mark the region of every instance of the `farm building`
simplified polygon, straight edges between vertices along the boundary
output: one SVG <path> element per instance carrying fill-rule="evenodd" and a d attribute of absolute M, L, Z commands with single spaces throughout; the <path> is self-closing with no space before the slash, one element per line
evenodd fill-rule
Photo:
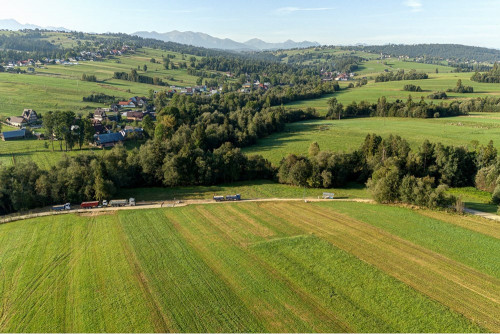
<path fill-rule="evenodd" d="M 17 130 L 13 131 L 9 131 L 1 133 L 2 139 L 3 141 L 12 140 L 21 139 L 25 138 L 26 134 L 26 130 Z"/>
<path fill-rule="evenodd" d="M 20 127 L 24 126 L 28 123 L 27 122 L 22 116 L 13 116 L 9 118 L 7 118 L 7 123 L 13 126 Z"/>
<path fill-rule="evenodd" d="M 119 133 L 110 133 L 98 134 L 94 135 L 94 146 L 101 148 L 108 147 L 112 147 L 116 145 L 116 144 L 124 141 L 124 138 L 122 134 L 118 132 Z"/>
<path fill-rule="evenodd" d="M 127 120 L 138 121 L 142 121 L 142 120 L 144 116 L 143 112 L 139 111 L 128 111 L 126 114 L 126 116 Z"/>

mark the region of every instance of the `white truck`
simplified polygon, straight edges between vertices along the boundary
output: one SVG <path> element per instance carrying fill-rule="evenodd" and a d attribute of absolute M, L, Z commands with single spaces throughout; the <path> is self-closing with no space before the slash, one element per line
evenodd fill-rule
<path fill-rule="evenodd" d="M 126 206 L 134 206 L 136 205 L 135 200 L 135 198 L 134 198 L 127 199 L 123 199 L 113 200 L 109 201 L 109 203 L 108 205 L 106 200 L 103 201 L 103 206 L 119 207 Z"/>

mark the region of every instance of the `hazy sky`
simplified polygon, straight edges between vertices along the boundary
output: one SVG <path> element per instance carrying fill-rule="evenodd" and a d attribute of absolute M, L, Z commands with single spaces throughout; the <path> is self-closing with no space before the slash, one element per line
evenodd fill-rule
<path fill-rule="evenodd" d="M 28 23 L 44 26 L 62 26 L 73 30 L 93 32 L 121 32 L 150 31 L 165 32 L 173 30 L 204 32 L 220 38 L 229 38 L 242 42 L 255 37 L 271 42 L 283 41 L 287 39 L 316 41 L 323 44 L 346 44 L 363 43 L 374 44 L 397 43 L 455 43 L 500 48 L 500 0 L 322 0 L 297 1 L 267 0 L 230 1 L 206 0 L 173 1 L 95 0 L 69 1 L 50 0 L 17 0 L 1 2 L 0 7 L 0 19 L 12 18 L 22 23 Z"/>

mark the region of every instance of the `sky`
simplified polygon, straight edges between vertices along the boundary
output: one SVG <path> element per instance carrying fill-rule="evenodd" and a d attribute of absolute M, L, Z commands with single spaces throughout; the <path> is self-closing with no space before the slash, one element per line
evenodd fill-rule
<path fill-rule="evenodd" d="M 127 0 L 88 0 L 69 2 L 50 0 L 16 0 L 3 2 L 0 6 L 0 19 L 14 19 L 24 24 L 28 23 L 43 26 L 60 26 L 73 30 L 89 32 L 117 32 L 132 33 L 138 31 L 149 31 L 166 32 L 174 30 L 203 32 L 219 38 L 229 38 L 241 42 L 255 37 L 270 42 L 280 42 L 290 39 L 297 41 L 314 41 L 327 45 L 350 45 L 359 43 L 374 44 L 401 43 L 407 44 L 422 43 L 451 43 L 500 48 L 500 0 L 310 0 L 306 1 L 262 0 L 243 1 L 239 0 L 188 1 L 152 0 L 145 1 Z"/>

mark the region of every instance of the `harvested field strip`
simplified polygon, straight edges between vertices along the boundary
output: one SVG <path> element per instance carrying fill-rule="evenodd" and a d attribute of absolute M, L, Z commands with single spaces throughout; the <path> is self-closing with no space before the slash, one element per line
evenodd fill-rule
<path fill-rule="evenodd" d="M 500 222 L 475 216 L 469 215 L 455 215 L 429 210 L 419 210 L 418 213 L 427 217 L 440 220 L 452 224 L 477 232 L 494 237 L 495 238 L 500 239 Z"/>
<path fill-rule="evenodd" d="M 188 245 L 170 221 L 166 220 L 162 210 L 142 210 L 136 211 L 120 212 L 118 215 L 136 256 L 152 290 L 157 295 L 163 313 L 167 314 L 176 331 L 185 332 L 206 332 L 263 331 L 263 327 L 230 288 L 202 259 L 200 255 Z"/>
<path fill-rule="evenodd" d="M 342 315 L 354 328 L 356 332 L 433 332 L 454 331 L 459 332 L 470 331 L 474 332 L 482 330 L 463 316 L 453 312 L 442 305 L 417 292 L 408 286 L 378 269 L 335 247 L 326 241 L 314 236 L 303 236 L 292 238 L 275 240 L 257 244 L 251 247 L 271 265 L 288 278 L 295 282 L 327 307 Z"/>
<path fill-rule="evenodd" d="M 337 319 L 334 314 L 318 305 L 307 296 L 294 288 L 293 284 L 288 282 L 268 268 L 266 264 L 254 256 L 245 248 L 240 247 L 240 243 L 223 231 L 216 222 L 211 219 L 212 215 L 207 215 L 207 206 L 200 206 L 164 211 L 168 219 L 173 222 L 175 227 L 202 256 L 206 263 L 225 281 L 232 286 L 234 291 L 265 327 L 265 331 L 272 332 L 343 332 L 349 330 L 348 326 Z M 215 212 L 220 215 L 225 209 L 221 206 L 217 205 L 219 212 Z"/>
<path fill-rule="evenodd" d="M 333 215 L 330 210 L 304 204 L 290 203 L 283 203 L 278 210 L 270 206 L 269 209 L 276 214 L 286 218 L 292 223 L 329 241 L 338 247 L 379 268 L 398 279 L 474 321 L 483 327 L 496 332 L 500 331 L 500 281 L 450 259 L 416 245 L 370 225 L 339 214 Z"/>
<path fill-rule="evenodd" d="M 321 203 L 315 204 L 326 209 L 332 217 L 340 213 L 379 228 L 425 248 L 431 250 L 496 278 L 500 280 L 500 244 L 496 238 L 436 219 L 421 215 L 416 211 L 405 208 L 393 206 L 341 203 Z"/>
<path fill-rule="evenodd" d="M 90 219 L 73 215 L 46 217 L 3 226 L 0 235 L 0 332 L 109 332 L 152 331 L 150 312 L 145 301 L 137 290 L 137 282 L 127 264 L 125 254 L 121 252 L 120 241 L 116 234 L 116 216 L 105 216 Z"/>

